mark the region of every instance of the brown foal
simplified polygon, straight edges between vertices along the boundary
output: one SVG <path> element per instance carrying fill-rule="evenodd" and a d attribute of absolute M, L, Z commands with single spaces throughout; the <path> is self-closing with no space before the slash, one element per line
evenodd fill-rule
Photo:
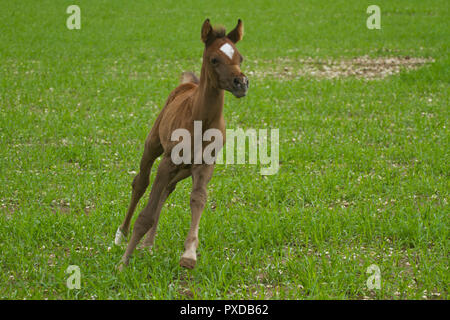
<path fill-rule="evenodd" d="M 198 246 L 198 231 L 200 219 L 207 197 L 207 185 L 213 174 L 214 164 L 208 164 L 203 161 L 199 164 L 188 163 L 174 164 L 171 157 L 172 149 L 179 141 L 171 141 L 171 135 L 174 130 L 181 128 L 187 129 L 191 134 L 192 142 L 194 138 L 194 121 L 202 121 L 202 132 L 212 128 L 220 130 L 225 143 L 225 123 L 223 115 L 224 95 L 224 90 L 229 91 L 239 98 L 246 95 L 248 88 L 248 78 L 240 71 L 240 65 L 243 59 L 234 45 L 243 38 L 243 23 L 239 19 L 237 26 L 232 31 L 225 35 L 224 28 L 212 28 L 208 18 L 203 24 L 201 32 L 201 38 L 205 45 L 200 80 L 193 73 L 183 73 L 181 84 L 171 92 L 164 107 L 157 118 L 145 142 L 144 152 L 140 164 L 140 171 L 133 180 L 131 201 L 125 219 L 117 231 L 115 244 L 119 244 L 128 234 L 133 213 L 139 200 L 145 192 L 149 184 L 149 177 L 152 166 L 157 157 L 163 154 L 150 194 L 148 203 L 136 220 L 131 238 L 123 255 L 119 269 L 128 264 L 130 256 L 143 236 L 147 234 L 142 246 L 151 248 L 153 244 L 161 209 L 165 201 L 180 180 L 192 176 L 193 186 L 190 197 L 191 219 L 191 226 L 184 244 L 185 250 L 180 260 L 180 265 L 187 268 L 194 268 L 196 261 L 196 250 Z M 203 141 L 202 152 L 207 144 Z M 195 154 L 191 151 L 193 161 Z"/>

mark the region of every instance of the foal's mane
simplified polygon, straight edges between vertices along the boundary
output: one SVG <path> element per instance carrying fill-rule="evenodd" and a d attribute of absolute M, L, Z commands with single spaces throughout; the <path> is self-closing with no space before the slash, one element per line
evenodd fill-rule
<path fill-rule="evenodd" d="M 213 30 L 217 38 L 221 38 L 225 37 L 226 33 L 225 27 L 221 25 L 217 25 L 219 26 L 214 26 Z"/>

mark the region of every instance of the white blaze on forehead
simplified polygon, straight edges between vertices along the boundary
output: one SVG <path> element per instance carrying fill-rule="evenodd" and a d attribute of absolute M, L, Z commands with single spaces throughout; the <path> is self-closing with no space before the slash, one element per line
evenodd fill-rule
<path fill-rule="evenodd" d="M 234 49 L 233 48 L 230 44 L 226 43 L 220 47 L 220 50 L 231 59 L 232 59 L 234 53 Z"/>

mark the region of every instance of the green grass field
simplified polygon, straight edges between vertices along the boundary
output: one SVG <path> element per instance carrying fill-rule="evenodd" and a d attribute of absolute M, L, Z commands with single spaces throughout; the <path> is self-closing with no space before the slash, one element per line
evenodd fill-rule
<path fill-rule="evenodd" d="M 6 1 L 0 3 L 0 299 L 448 299 L 449 275 L 449 46 L 450 34 L 448 1 L 282 1 L 231 1 L 217 3 L 196 1 Z M 280 171 L 274 176 L 260 176 L 260 165 L 217 165 L 209 190 L 209 199 L 201 220 L 198 266 L 193 270 L 181 269 L 178 264 L 190 222 L 189 197 L 192 179 L 182 181 L 163 208 L 153 255 L 143 250 L 136 251 L 127 269 L 121 273 L 114 271 L 126 247 L 113 246 L 114 233 L 124 217 L 131 193 L 131 182 L 139 166 L 144 140 L 170 91 L 177 86 L 182 70 L 200 70 L 203 45 L 200 39 L 200 27 L 206 18 L 231 30 L 239 17 L 245 22 L 245 38 L 237 46 L 245 59 L 242 69 L 252 81 L 248 96 L 239 100 L 226 92 L 224 113 L 228 128 L 280 129 Z M 346 61 L 365 56 L 368 60 L 399 57 L 428 59 L 421 67 L 374 79 L 348 75 L 331 79 L 303 72 L 307 58 L 317 70 L 327 70 L 323 61 Z M 81 30 L 66 29 L 66 8 L 73 3 L 81 7 Z M 381 30 L 368 30 L 366 7 L 376 3 L 381 9 Z M 80 266 L 82 288 L 70 290 L 66 287 L 68 265 Z M 381 289 L 369 289 L 367 268 L 375 263 L 380 269 Z M 138 212 L 147 202 L 148 189 L 139 205 Z"/>

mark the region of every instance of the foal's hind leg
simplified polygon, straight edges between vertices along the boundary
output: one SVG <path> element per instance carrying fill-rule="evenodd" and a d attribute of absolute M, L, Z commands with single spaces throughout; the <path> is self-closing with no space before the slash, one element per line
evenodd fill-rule
<path fill-rule="evenodd" d="M 155 222 L 148 232 L 147 232 L 144 240 L 141 246 L 142 249 L 148 249 L 151 253 L 154 244 L 154 240 L 156 235 L 157 228 L 159 220 L 159 216 L 155 218 Z"/>
<path fill-rule="evenodd" d="M 114 244 L 119 245 L 129 232 L 130 222 L 138 202 L 146 190 L 149 184 L 149 178 L 152 166 L 157 157 L 162 154 L 163 150 L 158 138 L 150 137 L 146 142 L 144 152 L 141 160 L 139 172 L 134 179 L 132 185 L 132 194 L 130 203 L 124 220 L 122 224 L 117 230 Z"/>

